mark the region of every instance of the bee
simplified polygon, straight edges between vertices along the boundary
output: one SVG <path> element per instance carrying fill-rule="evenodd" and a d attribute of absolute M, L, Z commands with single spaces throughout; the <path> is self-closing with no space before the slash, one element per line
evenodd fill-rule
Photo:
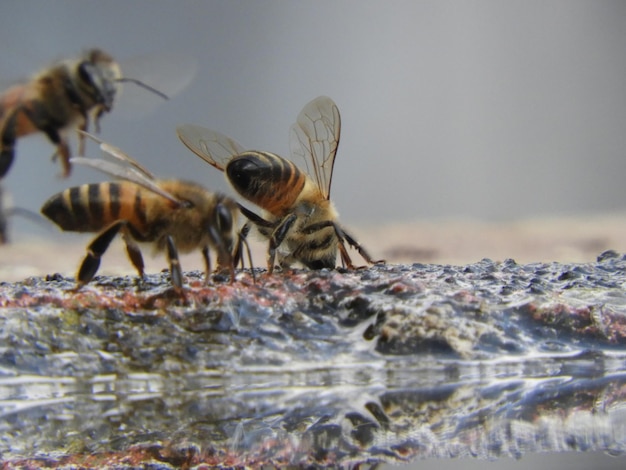
<path fill-rule="evenodd" d="M 182 290 L 183 279 L 177 252 L 189 252 L 195 249 L 201 250 L 205 266 L 205 280 L 208 284 L 211 267 L 209 248 L 216 250 L 219 266 L 229 268 L 232 283 L 234 278 L 233 247 L 235 226 L 239 209 L 235 201 L 223 195 L 211 192 L 196 183 L 178 180 L 158 180 L 137 162 L 119 149 L 84 133 L 99 143 L 102 151 L 121 162 L 79 157 L 72 158 L 72 162 L 91 167 L 121 179 L 121 181 L 96 183 L 69 188 L 53 196 L 43 205 L 41 212 L 64 231 L 87 232 L 99 232 L 87 248 L 87 253 L 77 273 L 77 289 L 88 283 L 94 276 L 99 268 L 100 260 L 114 237 L 119 233 L 123 238 L 129 259 L 138 272 L 140 280 L 144 277 L 144 262 L 137 242 L 153 243 L 156 252 L 165 252 L 169 263 L 172 283 L 177 291 Z"/>
<path fill-rule="evenodd" d="M 335 268 L 338 250 L 344 266 L 353 269 L 353 264 L 345 243 L 356 249 L 367 263 L 376 263 L 364 248 L 337 222 L 338 214 L 329 197 L 334 163 L 340 136 L 340 116 L 338 108 L 331 98 L 321 96 L 305 105 L 291 129 L 290 142 L 292 157 L 304 158 L 306 171 L 299 168 L 292 162 L 270 152 L 246 150 L 235 141 L 217 132 L 194 125 L 182 125 L 177 128 L 178 137 L 194 153 L 213 166 L 225 172 L 228 180 L 237 192 L 244 198 L 260 207 L 264 211 L 261 217 L 240 204 L 240 210 L 248 219 L 241 232 L 244 237 L 249 233 L 251 223 L 255 225 L 260 234 L 269 241 L 267 256 L 268 271 L 272 274 L 277 257 L 281 267 L 288 267 L 297 262 L 311 269 Z"/>
<path fill-rule="evenodd" d="M 0 179 L 6 175 L 13 162 L 16 139 L 38 132 L 43 132 L 56 147 L 53 161 L 59 156 L 63 171 L 62 176 L 67 177 L 71 172 L 71 152 L 67 137 L 68 130 L 77 128 L 86 132 L 92 119 L 97 133 L 100 130 L 100 118 L 111 110 L 121 82 L 132 82 L 166 99 L 166 95 L 138 80 L 122 77 L 120 68 L 110 55 L 100 49 L 91 49 L 78 59 L 62 61 L 40 72 L 28 81 L 11 87 L 0 95 Z M 81 133 L 79 137 L 79 155 L 84 155 L 84 137 Z"/>

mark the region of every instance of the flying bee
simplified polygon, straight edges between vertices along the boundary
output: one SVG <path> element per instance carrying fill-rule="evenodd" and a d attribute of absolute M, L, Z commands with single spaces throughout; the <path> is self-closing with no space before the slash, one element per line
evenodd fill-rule
<path fill-rule="evenodd" d="M 65 231 L 86 232 L 100 232 L 87 247 L 87 253 L 76 275 L 78 288 L 89 282 L 97 272 L 102 256 L 115 236 L 120 233 L 125 243 L 128 256 L 142 279 L 144 274 L 144 265 L 141 252 L 136 242 L 148 242 L 153 244 L 156 252 L 165 251 L 169 263 L 172 283 L 177 290 L 182 290 L 183 279 L 177 252 L 189 252 L 195 249 L 201 250 L 205 265 L 205 281 L 208 282 L 211 271 L 209 247 L 216 251 L 219 266 L 229 268 L 232 283 L 234 276 L 233 248 L 234 232 L 238 211 L 236 202 L 230 198 L 209 191 L 197 184 L 179 180 L 159 180 L 129 156 L 119 149 L 101 141 L 88 134 L 84 134 L 100 143 L 100 150 L 123 163 L 100 159 L 73 157 L 72 162 L 91 167 L 123 180 L 121 181 L 87 184 L 67 189 L 53 196 L 43 205 L 41 212 Z"/>
<path fill-rule="evenodd" d="M 111 111 L 121 82 L 132 82 L 166 99 L 165 95 L 153 88 L 135 79 L 122 77 L 120 68 L 110 55 L 99 49 L 91 49 L 78 59 L 63 61 L 45 69 L 28 81 L 11 87 L 0 95 L 0 179 L 6 175 L 14 158 L 16 139 L 38 132 L 43 132 L 56 147 L 56 151 L 52 158 L 60 157 L 64 177 L 70 176 L 71 168 L 71 152 L 67 137 L 68 130 L 77 128 L 86 132 L 92 119 L 98 133 L 101 116 Z M 81 133 L 79 137 L 79 155 L 84 155 L 84 137 Z"/>
<path fill-rule="evenodd" d="M 330 98 L 321 96 L 306 104 L 291 129 L 290 144 L 292 157 L 304 157 L 306 171 L 301 170 L 294 163 L 270 152 L 246 150 L 235 141 L 219 133 L 194 125 L 182 125 L 177 128 L 178 137 L 189 149 L 211 165 L 225 172 L 230 183 L 241 196 L 264 210 L 262 217 L 240 205 L 240 210 L 248 219 L 242 230 L 242 236 L 247 235 L 252 222 L 263 237 L 269 239 L 267 258 L 268 272 L 272 273 L 277 255 L 280 266 L 287 267 L 297 262 L 311 269 L 335 268 L 338 250 L 343 263 L 351 270 L 354 266 L 346 248 L 345 243 L 356 249 L 367 263 L 377 263 L 360 244 L 339 225 L 337 211 L 329 198 L 334 162 L 340 135 L 340 116 L 338 108 Z"/>

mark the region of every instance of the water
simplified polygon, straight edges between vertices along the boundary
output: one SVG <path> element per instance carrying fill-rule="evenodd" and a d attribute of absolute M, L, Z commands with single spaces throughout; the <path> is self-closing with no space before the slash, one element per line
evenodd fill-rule
<path fill-rule="evenodd" d="M 359 271 L 296 271 L 267 276 L 258 272 L 256 284 L 248 273 L 240 272 L 234 285 L 218 281 L 205 287 L 201 273 L 187 273 L 188 289 L 183 299 L 173 293 L 166 273 L 150 275 L 139 289 L 133 277 L 101 277 L 78 293 L 70 292 L 74 280 L 57 276 L 0 284 L 0 453 L 8 466 L 33 465 L 131 468 L 150 462 L 156 469 L 198 465 L 353 466 L 362 463 L 407 463 L 425 459 L 522 457 L 545 452 L 623 453 L 626 447 L 626 337 L 623 329 L 626 258 L 610 251 L 593 263 L 573 265 L 481 261 L 464 267 L 429 265 L 387 265 Z"/>

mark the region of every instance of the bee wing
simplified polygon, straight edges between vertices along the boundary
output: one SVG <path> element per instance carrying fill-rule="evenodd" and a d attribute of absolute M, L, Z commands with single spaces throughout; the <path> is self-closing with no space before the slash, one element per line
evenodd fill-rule
<path fill-rule="evenodd" d="M 133 167 L 124 166 L 114 162 L 102 159 L 79 157 L 74 157 L 70 159 L 70 163 L 90 167 L 111 176 L 125 180 L 138 185 L 172 202 L 178 206 L 184 205 L 184 202 L 178 199 L 160 187 L 155 181 Z"/>
<path fill-rule="evenodd" d="M 155 176 L 135 160 L 119 148 L 107 143 L 95 136 L 82 130 L 77 130 L 78 133 L 90 139 L 99 144 L 100 150 L 114 158 L 122 162 L 129 164 L 150 179 L 155 179 Z"/>
<path fill-rule="evenodd" d="M 79 157 L 70 158 L 70 162 L 90 167 L 110 175 L 139 185 L 148 190 L 169 200 L 177 205 L 184 203 L 163 189 L 155 182 L 155 178 L 153 174 L 126 153 L 119 148 L 105 142 L 91 134 L 78 130 L 79 133 L 91 139 L 99 144 L 99 148 L 106 154 L 116 159 L 119 162 L 115 162 L 102 159 L 95 159 Z"/>
<path fill-rule="evenodd" d="M 163 100 L 156 95 L 162 94 L 171 99 L 188 88 L 196 76 L 199 63 L 198 59 L 184 52 L 162 52 L 132 57 L 118 62 L 123 77 L 131 82 L 137 80 L 159 92 L 157 94 L 146 91 L 143 87 L 132 84 L 121 86 L 119 95 L 114 106 L 114 114 L 126 119 L 136 119 L 144 117 L 154 112 L 163 104 Z"/>
<path fill-rule="evenodd" d="M 339 142 L 341 125 L 339 111 L 332 98 L 321 96 L 306 104 L 298 116 L 295 124 L 291 127 L 290 136 L 290 147 L 292 159 L 300 158 L 304 160 L 306 171 L 314 179 L 325 198 L 329 199 L 334 162 Z"/>
<path fill-rule="evenodd" d="M 247 150 L 236 141 L 218 132 L 203 127 L 190 124 L 185 124 L 177 127 L 177 135 L 184 145 L 201 158 L 219 170 L 224 171 L 227 164 L 233 157 Z"/>

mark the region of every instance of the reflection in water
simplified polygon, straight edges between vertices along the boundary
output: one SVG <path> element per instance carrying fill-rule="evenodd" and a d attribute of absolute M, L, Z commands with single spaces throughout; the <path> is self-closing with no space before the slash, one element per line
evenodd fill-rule
<path fill-rule="evenodd" d="M 624 358 L 584 353 L 576 357 L 540 358 L 517 361 L 485 363 L 434 362 L 427 360 L 415 365 L 402 361 L 294 371 L 261 368 L 232 372 L 209 370 L 192 374 L 156 374 L 100 375 L 87 380 L 67 378 L 7 377 L 0 380 L 2 445 L 3 459 L 18 464 L 38 457 L 56 465 L 72 463 L 92 465 L 125 464 L 135 459 L 159 461 L 163 467 L 190 464 L 251 465 L 255 463 L 343 465 L 377 461 L 406 462 L 418 457 L 472 456 L 477 457 L 519 456 L 530 451 L 605 450 L 614 453 L 623 453 L 626 443 L 626 374 L 613 371 L 622 368 Z"/>

